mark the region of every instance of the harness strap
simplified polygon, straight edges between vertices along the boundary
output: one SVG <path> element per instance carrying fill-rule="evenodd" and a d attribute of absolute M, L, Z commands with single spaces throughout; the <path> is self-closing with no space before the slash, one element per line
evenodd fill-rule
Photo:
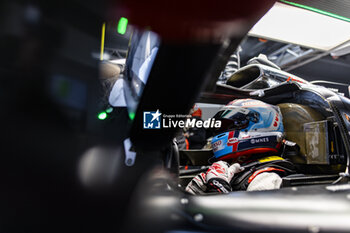
<path fill-rule="evenodd" d="M 284 160 L 277 160 L 273 161 L 270 161 L 262 163 L 260 162 L 254 162 L 245 166 L 245 170 L 239 173 L 235 174 L 230 184 L 232 188 L 232 190 L 246 190 L 249 184 L 258 174 L 269 171 L 277 173 L 282 177 L 290 174 L 294 174 L 295 172 L 294 164 L 288 161 Z"/>

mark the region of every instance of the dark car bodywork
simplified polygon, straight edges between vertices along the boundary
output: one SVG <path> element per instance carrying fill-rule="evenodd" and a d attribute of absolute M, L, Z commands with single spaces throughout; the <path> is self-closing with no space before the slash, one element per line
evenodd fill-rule
<path fill-rule="evenodd" d="M 235 98 L 255 98 L 274 103 L 292 99 L 297 95 L 299 102 L 308 104 L 308 97 L 312 97 L 314 106 L 326 112 L 335 112 L 336 121 L 342 128 L 341 139 L 349 156 L 348 136 L 349 124 L 342 114 L 349 112 L 348 101 L 325 89 L 296 83 L 292 80 L 264 90 L 264 95 L 249 95 L 253 91 L 215 84 L 228 58 L 252 25 L 273 3 L 273 1 L 244 1 L 238 8 L 236 1 L 226 1 L 222 4 L 215 4 L 211 1 L 176 1 L 172 7 L 158 8 L 167 5 L 168 1 L 128 1 L 129 5 L 118 7 L 109 1 L 103 1 L 98 3 L 77 1 L 43 2 L 4 1 L 0 3 L 2 12 L 1 51 L 1 104 L 3 113 L 0 117 L 2 132 L 1 161 L 0 232 L 204 232 L 235 231 L 288 232 L 349 231 L 349 200 L 350 188 L 346 179 L 347 171 L 342 175 L 344 184 L 289 187 L 280 190 L 257 192 L 237 192 L 226 195 L 200 196 L 189 196 L 178 185 L 178 158 L 176 146 L 172 141 L 176 130 L 142 131 L 142 111 L 158 108 L 165 114 L 187 114 L 195 101 L 225 103 Z M 104 121 L 98 120 L 96 116 L 101 109 L 99 100 L 98 61 L 90 55 L 100 49 L 101 24 L 106 20 L 116 20 L 116 8 L 132 16 L 134 24 L 153 27 L 165 39 L 160 46 L 157 58 L 142 96 L 134 120 L 130 119 L 126 108 L 114 109 L 111 117 Z M 125 150 L 123 142 L 129 136 L 134 145 L 133 151 L 137 153 L 135 165 L 125 166 Z M 81 162 L 86 156 L 92 159 L 91 167 L 102 167 L 97 174 L 92 170 L 80 173 Z M 239 31 L 235 34 L 212 33 L 211 29 L 219 27 L 224 30 L 238 25 Z M 68 103 L 77 99 L 83 100 L 77 109 Z M 184 18 L 178 18 L 178 14 L 186 5 Z M 202 32 L 206 32 L 195 38 L 190 32 Z M 55 86 L 55 77 L 65 77 Z M 219 38 L 213 38 L 212 34 L 220 34 Z"/>

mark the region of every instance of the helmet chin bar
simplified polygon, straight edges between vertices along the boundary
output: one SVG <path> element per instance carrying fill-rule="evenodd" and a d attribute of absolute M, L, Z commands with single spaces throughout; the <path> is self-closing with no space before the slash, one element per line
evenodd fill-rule
<path fill-rule="evenodd" d="M 256 148 L 244 151 L 233 153 L 220 158 L 220 160 L 230 160 L 233 162 L 243 163 L 246 162 L 251 159 L 256 155 L 273 155 L 278 154 L 281 144 L 279 144 L 278 148 Z"/>

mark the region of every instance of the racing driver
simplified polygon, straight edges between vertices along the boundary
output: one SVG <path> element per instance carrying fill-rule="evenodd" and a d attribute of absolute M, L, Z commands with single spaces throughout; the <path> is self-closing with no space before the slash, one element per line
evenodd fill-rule
<path fill-rule="evenodd" d="M 217 130 L 211 142 L 214 155 L 213 160 L 215 161 L 206 172 L 203 172 L 194 177 L 186 187 L 186 191 L 192 194 L 200 194 L 216 192 L 219 193 L 227 193 L 231 191 L 245 190 L 252 191 L 276 189 L 280 188 L 282 181 L 281 177 L 295 173 L 293 164 L 279 156 L 284 145 L 284 130 L 282 120 L 282 116 L 279 107 L 268 104 L 258 100 L 248 99 L 239 99 L 231 102 L 221 109 L 213 118 L 221 120 L 221 128 Z"/>

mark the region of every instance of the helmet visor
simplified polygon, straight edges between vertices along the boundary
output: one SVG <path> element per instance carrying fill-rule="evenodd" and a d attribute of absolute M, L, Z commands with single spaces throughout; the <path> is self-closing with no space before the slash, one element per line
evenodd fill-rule
<path fill-rule="evenodd" d="M 215 133 L 219 133 L 224 132 L 230 130 L 239 130 L 247 128 L 250 122 L 258 123 L 259 119 L 259 113 L 255 111 L 244 108 L 228 108 L 220 111 L 214 116 L 214 118 L 221 121 L 221 127 L 215 131 Z"/>

